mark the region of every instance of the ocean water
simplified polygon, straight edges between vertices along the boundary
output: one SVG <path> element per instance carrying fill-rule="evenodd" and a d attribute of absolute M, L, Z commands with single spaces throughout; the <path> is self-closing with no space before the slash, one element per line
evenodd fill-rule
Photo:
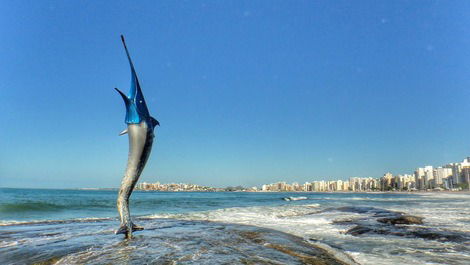
<path fill-rule="evenodd" d="M 124 241 L 122 236 L 112 234 L 118 225 L 115 203 L 118 191 L 104 190 L 50 190 L 28 189 L 0 189 L 0 264 L 32 264 L 36 262 L 46 262 L 60 264 L 84 263 L 89 264 L 141 264 L 145 263 L 164 264 L 311 264 L 313 259 L 319 258 L 327 264 L 470 264 L 470 193 L 415 193 L 411 194 L 373 193 L 262 193 L 220 192 L 215 193 L 195 192 L 151 192 L 135 191 L 131 198 L 131 212 L 137 224 L 145 227 L 144 231 L 135 233 L 136 238 Z M 423 217 L 423 224 L 404 225 L 379 222 L 381 218 L 396 217 L 403 214 Z M 307 200 L 285 201 L 281 198 L 305 196 Z M 360 233 L 347 233 L 353 228 Z"/>

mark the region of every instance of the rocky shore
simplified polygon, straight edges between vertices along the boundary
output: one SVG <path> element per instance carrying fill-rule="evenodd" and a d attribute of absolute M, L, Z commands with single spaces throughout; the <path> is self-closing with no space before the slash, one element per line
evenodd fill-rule
<path fill-rule="evenodd" d="M 124 240 L 122 236 L 114 235 L 114 229 L 119 224 L 114 220 L 104 220 L 84 222 L 57 222 L 2 226 L 2 246 L 0 250 L 0 264 L 164 264 L 286 264 L 337 265 L 354 264 L 354 261 L 339 260 L 333 254 L 322 248 L 316 247 L 299 237 L 269 229 L 243 225 L 239 225 L 202 221 L 186 221 L 167 219 L 151 219 L 139 218 L 139 224 L 145 226 L 145 230 L 136 234 L 132 240 Z"/>
<path fill-rule="evenodd" d="M 370 207 L 341 207 L 336 209 L 331 209 L 331 210 L 344 212 L 359 213 L 364 213 L 373 214 L 368 218 L 344 219 L 333 220 L 333 223 L 337 225 L 346 225 L 350 228 L 345 231 L 345 233 L 354 236 L 359 236 L 367 234 L 371 235 L 372 234 L 389 235 L 403 237 L 413 237 L 444 242 L 450 241 L 455 242 L 464 242 L 470 240 L 470 235 L 424 226 L 425 222 L 423 217 L 408 215 L 402 212 L 392 211 Z"/>

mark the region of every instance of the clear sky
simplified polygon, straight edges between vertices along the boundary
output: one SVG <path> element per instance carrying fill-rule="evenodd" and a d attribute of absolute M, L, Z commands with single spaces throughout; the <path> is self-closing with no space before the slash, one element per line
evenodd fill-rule
<path fill-rule="evenodd" d="M 129 90 L 130 70 L 118 35 L 125 35 L 151 114 L 160 121 L 152 154 L 140 181 L 185 182 L 216 186 L 239 185 L 251 186 L 283 180 L 303 182 L 324 179 L 344 179 L 352 176 L 379 177 L 389 170 L 395 174 L 412 172 L 416 167 L 460 161 L 470 153 L 470 1 L 265 1 L 0 1 L 0 187 L 118 187 L 126 165 L 128 148 L 128 136 L 117 136 L 124 127 L 125 108 L 122 100 L 113 87 Z"/>

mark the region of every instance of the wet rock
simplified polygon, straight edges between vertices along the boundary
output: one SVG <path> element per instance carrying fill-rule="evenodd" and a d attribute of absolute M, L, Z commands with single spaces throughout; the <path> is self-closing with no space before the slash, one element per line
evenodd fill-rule
<path fill-rule="evenodd" d="M 371 207 L 350 206 L 346 206 L 344 207 L 340 207 L 333 210 L 344 212 L 361 213 L 373 212 L 378 209 L 377 208 Z"/>
<path fill-rule="evenodd" d="M 470 240 L 470 234 L 464 235 L 451 231 L 446 231 L 430 228 L 417 227 L 403 226 L 395 226 L 390 223 L 373 225 L 362 223 L 357 223 L 354 227 L 348 230 L 347 230 L 345 234 L 349 234 L 355 236 L 359 236 L 365 234 L 374 234 L 394 236 L 402 237 L 415 238 L 420 238 L 429 240 L 433 240 L 443 242 L 465 242 Z"/>
<path fill-rule="evenodd" d="M 330 208 L 324 210 L 327 211 L 335 211 L 346 212 L 357 213 L 361 214 L 368 213 L 373 214 L 374 217 L 391 217 L 400 216 L 404 214 L 402 213 L 374 207 L 353 206 L 344 206 L 346 207 Z"/>
<path fill-rule="evenodd" d="M 333 220 L 332 223 L 335 224 L 350 224 L 355 222 L 356 221 L 358 220 L 348 219 L 335 219 L 337 220 Z"/>
<path fill-rule="evenodd" d="M 468 239 L 464 236 L 448 231 L 436 231 L 428 230 L 424 229 L 424 230 L 411 231 L 410 234 L 415 237 L 431 240 L 434 240 L 444 242 L 463 242 L 467 240 Z"/>
<path fill-rule="evenodd" d="M 364 226 L 358 225 L 350 229 L 345 233 L 348 234 L 355 236 L 367 233 L 374 231 L 372 228 Z"/>
<path fill-rule="evenodd" d="M 427 240 L 433 240 L 443 242 L 470 242 L 470 233 L 466 233 L 437 229 L 433 227 L 421 226 L 407 226 L 414 224 L 423 225 L 423 217 L 408 215 L 404 213 L 372 207 L 368 207 L 346 206 L 348 207 L 330 208 L 326 210 L 333 211 L 349 212 L 363 214 L 360 218 L 351 218 L 335 219 L 332 223 L 336 225 L 343 225 L 352 227 L 344 233 L 354 236 L 369 235 L 377 235 L 394 236 L 412 238 L 421 238 Z"/>
<path fill-rule="evenodd" d="M 380 218 L 376 220 L 381 223 L 396 225 L 397 224 L 423 224 L 423 221 L 421 221 L 425 218 L 415 216 L 407 215 L 402 215 L 400 216 L 392 217 L 390 217 Z"/>

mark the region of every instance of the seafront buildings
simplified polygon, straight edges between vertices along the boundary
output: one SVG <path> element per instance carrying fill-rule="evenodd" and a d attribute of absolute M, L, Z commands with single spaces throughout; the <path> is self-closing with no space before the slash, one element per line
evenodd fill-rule
<path fill-rule="evenodd" d="M 354 192 L 371 191 L 407 191 L 430 190 L 468 190 L 470 182 L 470 157 L 466 157 L 461 163 L 451 163 L 435 168 L 432 166 L 426 166 L 418 168 L 411 174 L 406 174 L 394 175 L 388 172 L 379 178 L 367 177 L 351 177 L 347 180 L 324 180 L 309 182 L 302 184 L 295 182 L 291 184 L 284 182 L 280 182 L 262 185 L 261 188 L 254 187 L 250 188 L 237 187 L 217 188 L 192 184 L 179 183 L 161 184 L 160 182 L 152 183 L 143 182 L 136 186 L 136 190 L 175 191 L 206 191 L 210 192 L 219 191 L 250 191 L 254 192 L 258 191 L 271 192 L 346 192 L 350 191 Z"/>
<path fill-rule="evenodd" d="M 466 157 L 461 163 L 451 163 L 440 167 L 426 166 L 416 169 L 413 174 L 394 175 L 390 173 L 384 174 L 381 178 L 363 177 L 352 177 L 347 180 L 341 180 L 319 181 L 307 182 L 301 185 L 295 182 L 291 184 L 284 182 L 280 182 L 262 185 L 261 191 L 278 191 L 291 192 L 302 191 L 307 192 L 312 191 L 316 192 L 357 191 L 405 191 L 428 190 L 454 190 L 469 189 L 470 179 L 470 157 Z"/>
<path fill-rule="evenodd" d="M 166 191 L 221 191 L 222 189 L 204 186 L 194 184 L 176 183 L 164 184 L 160 184 L 160 182 L 152 183 L 148 183 L 144 182 L 137 185 L 136 186 L 136 190 L 145 190 Z"/>

